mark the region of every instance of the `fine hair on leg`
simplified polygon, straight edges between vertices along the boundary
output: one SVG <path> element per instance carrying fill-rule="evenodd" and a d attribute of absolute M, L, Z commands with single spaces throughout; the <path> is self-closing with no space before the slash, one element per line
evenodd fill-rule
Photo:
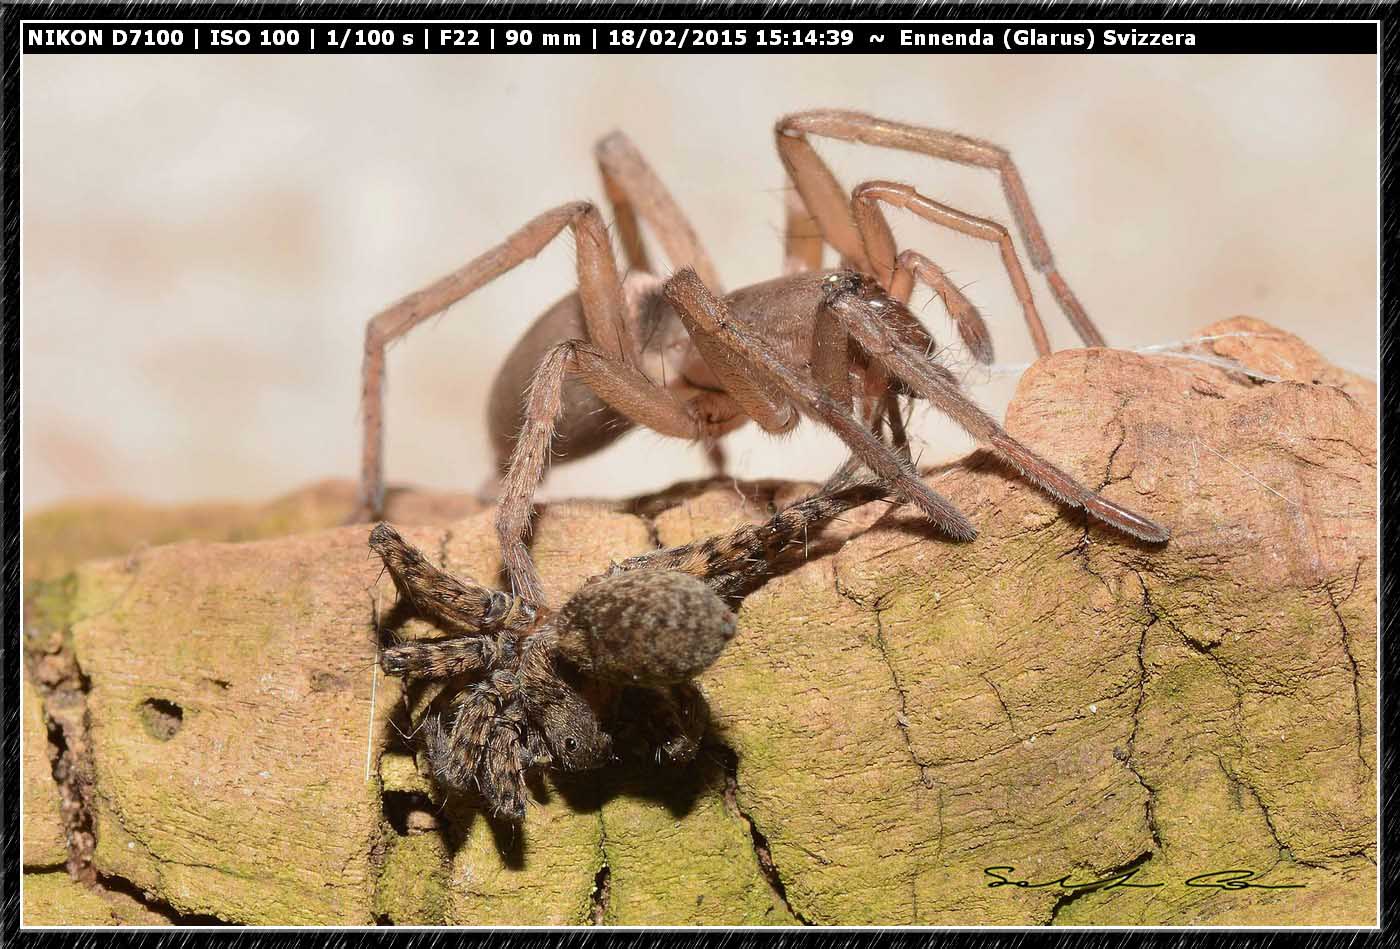
<path fill-rule="evenodd" d="M 1007 150 L 990 142 L 957 133 L 909 124 L 847 110 L 813 110 L 784 116 L 775 126 L 775 142 L 788 174 L 826 240 L 864 272 L 871 273 L 864 252 L 847 208 L 846 192 L 808 140 L 809 135 L 928 155 L 932 158 L 995 171 L 1034 268 L 1044 274 L 1056 300 L 1086 346 L 1103 347 L 1106 341 L 1058 270 L 1020 174 Z"/>

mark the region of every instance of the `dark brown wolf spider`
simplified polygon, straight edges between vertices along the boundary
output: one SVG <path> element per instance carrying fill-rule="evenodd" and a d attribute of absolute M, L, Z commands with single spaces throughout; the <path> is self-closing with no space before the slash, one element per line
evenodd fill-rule
<path fill-rule="evenodd" d="M 360 514 L 368 519 L 383 516 L 382 411 L 385 347 L 419 324 L 537 254 L 567 227 L 575 237 L 578 287 L 533 323 L 496 377 L 490 400 L 489 427 L 504 481 L 496 525 L 512 590 L 539 603 L 541 584 L 525 543 L 534 497 L 553 446 L 563 457 L 580 458 L 597 451 L 634 426 L 705 443 L 721 465 L 717 439 L 751 419 L 773 435 L 790 431 L 804 414 L 833 430 L 868 469 L 955 539 L 971 539 L 977 531 L 964 515 L 921 480 L 904 443 L 898 397 L 924 397 L 1045 492 L 1134 537 L 1157 543 L 1169 538 L 1166 529 L 1090 490 L 1010 435 L 966 395 L 953 375 L 937 362 L 934 338 L 906 306 L 916 279 L 937 291 L 971 353 L 986 363 L 992 359 L 990 336 L 977 310 L 932 261 L 911 249 L 898 253 L 881 205 L 905 208 L 927 221 L 998 245 L 1039 355 L 1051 350 L 1007 228 L 933 201 L 906 184 L 868 180 L 848 195 L 808 141 L 811 135 L 902 150 L 996 171 L 1031 258 L 1086 346 L 1106 344 L 1057 270 L 1017 169 L 1005 150 L 988 142 L 852 112 L 822 110 L 788 115 L 775 126 L 777 149 L 794 189 L 788 201 L 784 276 L 728 293 L 680 207 L 629 140 L 619 131 L 598 142 L 596 156 L 630 271 L 621 277 L 603 219 L 592 202 L 568 203 L 538 216 L 495 248 L 374 316 L 366 328 L 362 402 L 364 433 Z M 640 221 L 648 225 L 678 272 L 665 281 L 655 275 L 642 240 Z M 825 243 L 839 251 L 841 270 L 821 270 Z M 888 444 L 874 432 L 887 423 L 892 437 Z"/>
<path fill-rule="evenodd" d="M 542 767 L 571 772 L 596 768 L 627 754 L 673 765 L 693 759 L 706 727 L 705 705 L 691 680 L 711 664 L 737 631 L 730 603 L 772 572 L 777 555 L 788 545 L 843 512 L 886 495 L 876 484 L 829 484 L 822 492 L 781 510 L 766 522 L 680 546 L 630 558 L 587 580 L 556 612 L 535 600 L 488 588 L 439 570 L 385 522 L 376 526 L 369 537 L 401 596 L 420 617 L 451 634 L 445 638 L 400 643 L 383 649 L 381 661 L 385 673 L 411 680 L 436 680 L 448 683 L 420 721 L 430 771 L 440 786 L 479 791 L 492 817 L 518 822 L 526 812 L 526 772 Z"/>

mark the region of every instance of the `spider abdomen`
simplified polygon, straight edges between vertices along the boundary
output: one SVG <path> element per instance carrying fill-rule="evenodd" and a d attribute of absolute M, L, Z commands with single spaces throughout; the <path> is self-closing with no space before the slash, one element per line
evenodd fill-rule
<path fill-rule="evenodd" d="M 668 570 L 641 570 L 613 575 L 581 588 L 561 609 L 558 619 L 558 651 L 581 671 L 597 679 L 640 686 L 657 687 L 684 682 L 699 674 L 713 662 L 736 632 L 736 616 L 707 584 L 692 576 Z"/>

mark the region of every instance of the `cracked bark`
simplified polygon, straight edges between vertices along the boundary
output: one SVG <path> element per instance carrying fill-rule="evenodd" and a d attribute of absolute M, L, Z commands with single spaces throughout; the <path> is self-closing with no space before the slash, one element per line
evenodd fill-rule
<path fill-rule="evenodd" d="M 1358 561 L 1356 572 L 1353 576 L 1351 590 L 1339 601 L 1330 586 L 1324 588 L 1328 599 L 1330 608 L 1340 631 L 1342 649 L 1352 674 L 1352 687 L 1356 719 L 1356 742 L 1358 759 L 1368 774 L 1374 775 L 1374 769 L 1365 757 L 1365 722 L 1362 706 L 1362 694 L 1361 675 L 1357 661 L 1351 647 L 1350 634 L 1340 611 L 1340 602 L 1345 600 L 1355 591 L 1360 575 L 1361 565 Z"/>
<path fill-rule="evenodd" d="M 606 826 L 601 812 L 598 817 L 599 825 L 599 850 L 601 865 L 595 876 L 593 891 L 591 895 L 591 908 L 589 920 L 592 925 L 599 926 L 606 922 L 611 892 L 611 872 L 608 863 Z"/>
<path fill-rule="evenodd" d="M 1129 879 L 1150 862 L 1156 851 L 1146 851 L 1120 866 L 1108 868 L 1100 874 L 1096 874 L 1096 879 L 1107 879 L 1118 878 Z M 1075 902 L 1096 892 L 1096 888 L 1086 887 L 1067 891 L 1058 895 L 1044 924 L 1052 926 L 1057 924 L 1061 912 Z"/>
<path fill-rule="evenodd" d="M 834 574 L 834 587 L 839 594 L 873 617 L 875 625 L 875 635 L 873 640 L 882 662 L 889 673 L 891 687 L 898 700 L 898 711 L 895 717 L 896 724 L 908 748 L 911 761 L 919 772 L 919 779 L 927 788 L 934 786 L 929 776 L 926 763 L 919 760 L 909 735 L 908 696 L 901 684 L 895 667 L 891 664 L 885 640 L 878 602 L 868 604 L 858 596 L 842 588 L 838 574 Z M 1007 711 L 1008 720 L 1011 714 Z"/>
<path fill-rule="evenodd" d="M 1139 573 L 1138 579 L 1142 586 L 1143 606 L 1151 617 L 1151 621 L 1144 625 L 1137 646 L 1138 680 L 1138 693 L 1131 717 L 1132 728 L 1127 741 L 1127 748 L 1123 761 L 1147 795 L 1145 806 L 1145 820 L 1151 834 L 1154 852 L 1162 847 L 1161 833 L 1156 821 L 1156 791 L 1146 780 L 1134 761 L 1137 737 L 1141 726 L 1141 716 L 1146 699 L 1148 674 L 1145 653 L 1148 636 L 1159 620 L 1157 613 L 1153 610 L 1149 590 L 1145 581 Z"/>
<path fill-rule="evenodd" d="M 724 799 L 727 811 L 745 825 L 752 842 L 754 858 L 774 896 L 798 922 L 809 927 L 813 923 L 793 906 L 788 897 L 781 873 L 774 860 L 767 839 L 753 818 L 741 808 L 738 798 L 738 757 L 731 748 L 720 745 L 719 749 L 725 764 L 725 778 Z"/>
<path fill-rule="evenodd" d="M 186 913 L 121 876 L 99 873 L 94 864 L 97 837 L 92 802 L 94 770 L 88 724 L 87 695 L 92 685 L 74 656 L 69 629 L 70 616 L 48 614 L 37 601 L 38 590 L 31 591 L 26 632 L 27 679 L 35 686 L 46 731 L 51 778 L 57 786 L 67 855 L 62 870 L 77 888 L 69 899 L 82 900 L 75 894 L 85 891 L 102 897 L 112 918 L 103 920 L 101 910 L 90 904 L 100 923 L 122 922 L 163 923 L 174 925 L 220 925 L 225 922 L 214 915 Z M 62 924 L 64 917 L 46 918 L 27 918 L 29 924 Z M 127 568 L 135 572 L 130 560 Z"/>
<path fill-rule="evenodd" d="M 68 636 L 68 610 L 40 605 L 37 594 L 31 597 L 25 632 L 27 679 L 37 690 L 51 777 L 58 790 L 59 812 L 65 843 L 65 869 L 74 880 L 92 887 L 98 882 L 91 858 L 96 844 L 90 801 L 93 773 L 87 718 L 87 695 L 90 684 L 75 656 Z"/>
<path fill-rule="evenodd" d="M 1016 725 L 1015 720 L 1010 711 L 1000 690 L 992 680 L 984 674 L 981 677 L 992 691 L 996 698 L 998 703 L 1006 717 L 1009 726 L 1013 735 L 1018 740 L 1025 740 L 1020 734 Z"/>
<path fill-rule="evenodd" d="M 518 837 L 494 830 L 465 799 L 441 802 L 394 727 L 405 715 L 396 681 L 379 678 L 370 716 L 375 602 L 394 602 L 356 527 L 306 533 L 301 515 L 283 540 L 145 546 L 134 576 L 120 559 L 82 563 L 63 593 L 73 655 L 88 677 L 93 873 L 152 896 L 148 911 L 249 922 L 587 923 L 602 909 L 608 922 L 1001 923 L 1368 923 L 1375 899 L 1374 774 L 1364 751 L 1374 705 L 1374 396 L 1266 326 L 1233 321 L 1256 336 L 1228 338 L 1208 353 L 1287 380 L 1272 384 L 1219 366 L 1104 351 L 1057 353 L 1029 370 L 1008 413 L 1007 428 L 1078 477 L 1174 529 L 1165 549 L 1136 546 L 1050 502 L 980 454 L 927 475 L 980 526 L 973 544 L 948 544 L 904 511 L 872 504 L 812 541 L 810 561 L 778 577 L 744 603 L 737 639 L 700 682 L 715 721 L 707 758 L 674 774 L 630 771 L 543 782 Z M 562 595 L 613 559 L 760 519 L 804 487 L 697 482 L 633 503 L 545 507 L 532 542 L 550 593 Z M 446 518 L 405 532 L 454 571 L 495 583 L 500 571 L 489 509 L 466 515 L 460 502 Z M 1011 863 L 1036 880 L 1130 871 L 1170 887 L 1059 894 L 987 888 L 981 867 Z M 1180 879 L 1240 860 L 1307 889 L 1213 894 L 1182 890 Z M 56 579 L 95 549 L 81 543 L 66 562 L 50 515 L 28 524 L 26 576 Z M 100 552 L 121 556 L 144 540 L 175 539 L 178 511 L 119 540 L 121 517 L 89 507 L 80 515 L 104 526 Z M 178 732 L 152 736 L 138 712 L 150 700 L 182 709 Z M 403 513 L 430 509 L 402 491 L 390 497 Z M 238 531 L 277 533 L 243 512 Z"/>
<path fill-rule="evenodd" d="M 1300 861 L 1281 838 L 1269 809 L 1255 787 L 1237 773 L 1221 758 L 1217 755 L 1217 762 L 1222 772 L 1233 787 L 1247 793 L 1250 799 L 1258 809 L 1270 836 L 1278 850 L 1277 856 L 1270 870 L 1282 862 L 1298 863 L 1304 866 L 1308 865 L 1306 861 Z M 1243 794 L 1240 798 L 1242 803 Z"/>

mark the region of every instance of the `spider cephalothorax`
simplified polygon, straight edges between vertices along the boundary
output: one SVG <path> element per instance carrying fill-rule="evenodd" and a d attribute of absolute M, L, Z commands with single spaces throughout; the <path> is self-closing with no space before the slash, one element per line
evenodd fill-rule
<path fill-rule="evenodd" d="M 401 596 L 419 616 L 451 634 L 445 638 L 399 643 L 383 649 L 382 665 L 388 675 L 447 683 L 421 721 L 429 769 L 441 786 L 480 791 L 492 816 L 519 821 L 526 808 L 525 775 L 532 769 L 589 770 L 623 757 L 644 757 L 660 763 L 684 763 L 695 756 L 705 729 L 705 706 L 692 680 L 716 659 L 737 631 L 732 601 L 769 572 L 778 553 L 796 538 L 842 512 L 883 495 L 882 488 L 863 484 L 831 489 L 777 512 L 769 521 L 690 544 L 630 558 L 587 580 L 557 611 L 447 574 L 433 565 L 389 525 L 381 523 L 371 533 L 370 546 L 381 557 Z"/>

